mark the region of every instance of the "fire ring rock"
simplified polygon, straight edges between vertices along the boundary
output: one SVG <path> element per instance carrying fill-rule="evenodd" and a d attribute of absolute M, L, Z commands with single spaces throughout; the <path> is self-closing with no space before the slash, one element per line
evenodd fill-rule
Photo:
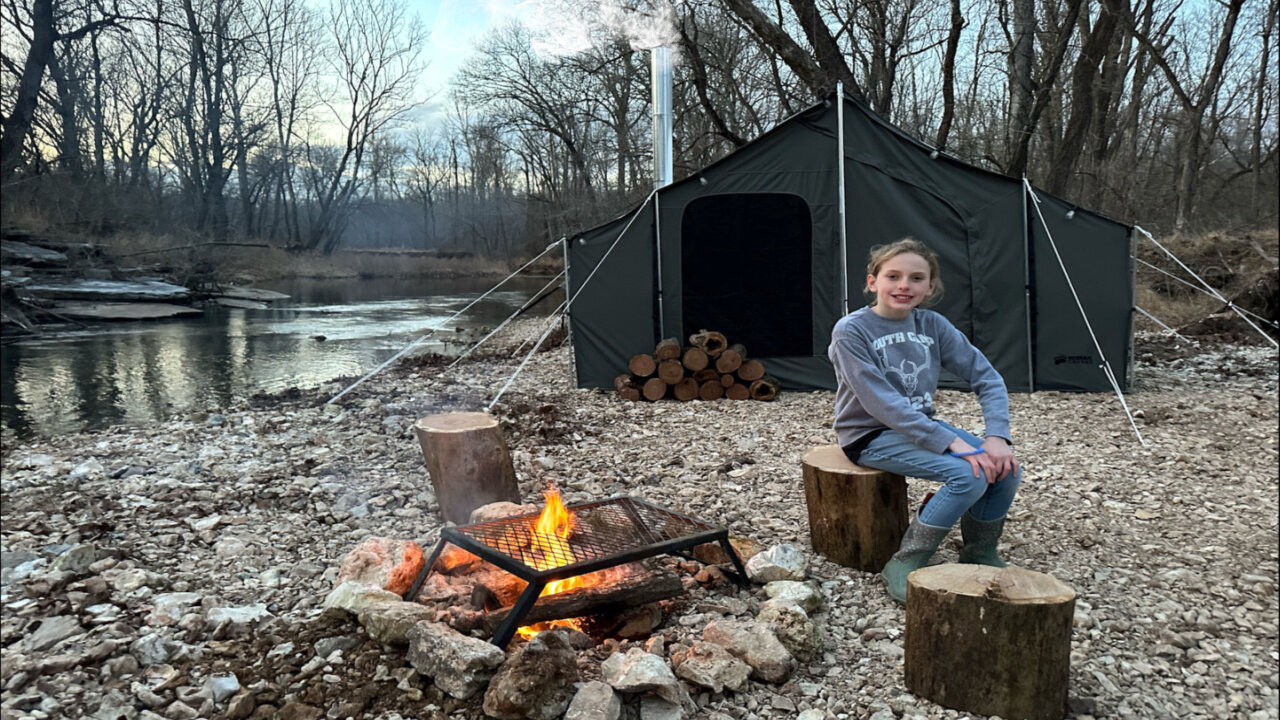
<path fill-rule="evenodd" d="M 565 713 L 575 695 L 575 685 L 580 678 L 577 663 L 577 655 L 561 632 L 548 631 L 540 633 L 505 662 L 492 679 L 484 697 L 483 708 L 485 715 L 502 720 L 553 720 Z"/>
<path fill-rule="evenodd" d="M 752 677 L 767 682 L 781 684 L 789 678 L 795 666 L 795 659 L 769 628 L 757 622 L 723 619 L 710 622 L 703 631 L 703 639 L 721 646 L 753 668 Z"/>
<path fill-rule="evenodd" d="M 673 655 L 672 660 L 676 667 L 676 675 L 719 694 L 726 688 L 742 693 L 748 689 L 747 681 L 752 671 L 751 667 L 719 645 L 704 641 L 697 641 L 687 650 Z"/>
<path fill-rule="evenodd" d="M 609 656 L 601 665 L 601 673 L 602 679 L 617 690 L 628 693 L 639 693 L 652 691 L 660 697 L 678 705 L 682 703 L 683 688 L 665 661 L 661 658 L 638 648 L 631 648 L 626 654 L 618 653 Z"/>
<path fill-rule="evenodd" d="M 373 585 L 401 596 L 407 592 L 425 563 L 422 548 L 415 542 L 391 538 L 369 537 L 359 543 L 341 562 L 334 585 L 339 585 L 346 581 L 357 581 L 367 585 Z"/>
<path fill-rule="evenodd" d="M 418 623 L 408 633 L 409 650 L 407 656 L 410 663 L 417 671 L 431 678 L 437 687 L 455 698 L 466 699 L 485 687 L 496 670 L 506 658 L 502 650 L 488 642 L 460 634 L 445 625 L 437 623 Z"/>
<path fill-rule="evenodd" d="M 782 580 L 803 581 L 807 571 L 808 559 L 802 551 L 788 543 L 782 543 L 752 557 L 747 563 L 745 569 L 751 581 L 762 584 Z"/>
<path fill-rule="evenodd" d="M 787 649 L 797 658 L 807 662 L 817 656 L 824 644 L 822 632 L 800 605 L 787 598 L 775 598 L 764 602 L 755 620 L 768 626 Z"/>

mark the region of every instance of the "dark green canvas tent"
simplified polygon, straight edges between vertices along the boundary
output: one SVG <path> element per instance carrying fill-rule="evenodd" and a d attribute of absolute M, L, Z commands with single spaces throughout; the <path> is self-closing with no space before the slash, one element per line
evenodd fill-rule
<path fill-rule="evenodd" d="M 864 306 L 865 260 L 870 247 L 910 235 L 926 242 L 939 254 L 946 293 L 937 307 L 987 355 L 1013 391 L 1048 390 L 1102 391 L 1112 389 L 1099 347 L 1122 390 L 1127 384 L 1132 332 L 1133 284 L 1130 227 L 1037 191 L 1028 192 L 1022 181 L 959 162 L 908 136 L 854 98 L 834 96 L 794 116 L 731 155 L 681 181 L 662 188 L 632 213 L 568 239 L 570 317 L 577 382 L 582 387 L 609 387 L 634 354 L 651 351 L 662 337 L 685 338 L 701 329 L 719 330 L 733 343 L 741 343 L 788 389 L 834 389 L 835 377 L 826 355 L 833 323 L 847 310 Z M 844 209 L 840 208 L 839 125 L 843 115 Z"/>

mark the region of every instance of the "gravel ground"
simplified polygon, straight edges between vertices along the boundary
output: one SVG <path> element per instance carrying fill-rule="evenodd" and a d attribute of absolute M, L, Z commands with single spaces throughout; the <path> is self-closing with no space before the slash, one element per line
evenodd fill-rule
<path fill-rule="evenodd" d="M 410 425 L 431 412 L 481 409 L 518 364 L 510 346 L 539 329 L 524 323 L 505 339 L 508 351 L 475 358 L 444 373 L 440 357 L 420 358 L 386 372 L 330 406 L 323 403 L 340 385 L 285 393 L 160 424 L 33 440 L 3 439 L 2 718 L 483 717 L 478 700 L 449 699 L 405 663 L 403 651 L 374 644 L 344 612 L 320 609 L 343 555 L 369 534 L 433 543 L 441 521 Z M 1274 349 L 1237 345 L 1190 347 L 1149 335 L 1139 342 L 1134 391 L 1126 397 L 1147 445 L 1139 443 L 1114 395 L 1046 392 L 1011 396 L 1013 427 L 1026 478 L 1010 517 L 1002 550 L 1016 565 L 1051 574 L 1077 591 L 1070 688 L 1071 715 L 1081 718 L 1279 718 L 1277 635 L 1277 364 Z M 769 546 L 785 542 L 809 550 L 799 457 L 812 446 L 833 442 L 830 392 L 784 392 L 775 402 L 628 403 L 609 393 L 572 389 L 564 347 L 536 355 L 498 405 L 526 502 L 553 481 L 571 502 L 627 493 L 701 517 Z M 833 718 L 973 718 L 908 694 L 902 674 L 904 612 L 887 598 L 879 579 L 812 557 L 808 575 L 823 588 L 825 650 L 783 685 L 752 682 L 748 692 L 705 693 L 690 687 L 699 709 L 690 718 L 785 718 L 813 708 Z M 705 583 L 671 606 L 662 631 L 669 644 L 696 637 L 708 618 L 757 606 L 764 593 Z M 977 429 L 981 419 L 972 396 L 943 390 L 937 399 L 942 416 Z M 612 639 L 580 654 L 584 676 L 599 677 L 598 662 L 620 646 Z M 957 531 L 939 554 L 940 561 L 955 560 Z M 930 489 L 913 479 L 908 492 L 915 503 Z M 316 661 L 320 657 L 340 646 L 341 661 Z"/>

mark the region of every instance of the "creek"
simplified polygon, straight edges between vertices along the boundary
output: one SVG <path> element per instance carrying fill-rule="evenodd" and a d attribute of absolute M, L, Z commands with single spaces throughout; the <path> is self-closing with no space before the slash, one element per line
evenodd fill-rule
<path fill-rule="evenodd" d="M 548 278 L 515 277 L 446 326 L 445 321 L 498 282 L 492 278 L 428 279 L 393 278 L 325 280 L 299 279 L 260 286 L 291 295 L 263 310 L 228 308 L 209 303 L 201 316 L 160 320 L 46 326 L 38 336 L 7 340 L 0 358 L 0 418 L 21 437 L 98 429 L 117 423 L 141 424 L 196 411 L 211 412 L 257 394 L 317 386 L 343 376 L 355 380 L 424 334 L 436 331 L 413 352 L 460 353 L 486 329 L 496 327 L 544 286 Z M 558 305 L 559 294 L 534 306 L 529 314 L 545 316 Z"/>

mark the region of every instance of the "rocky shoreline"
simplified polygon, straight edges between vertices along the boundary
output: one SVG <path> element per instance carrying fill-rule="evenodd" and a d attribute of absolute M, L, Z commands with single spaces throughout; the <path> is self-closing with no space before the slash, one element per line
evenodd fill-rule
<path fill-rule="evenodd" d="M 44 718 L 268 717 L 483 718 L 481 702 L 446 696 L 394 651 L 368 638 L 349 614 L 320 607 L 344 555 L 369 535 L 434 542 L 441 522 L 411 426 L 418 417 L 438 412 L 481 409 L 521 362 L 511 351 L 542 328 L 516 322 L 503 347 L 444 371 L 441 357 L 419 358 L 379 375 L 333 405 L 323 404 L 342 384 L 255 398 L 238 406 L 153 425 L 30 440 L 4 436 L 3 467 L 0 716 Z M 1013 509 L 1002 549 L 1015 564 L 1058 577 L 1077 591 L 1070 697 L 1074 718 L 1280 718 L 1277 636 L 1277 365 L 1271 348 L 1221 344 L 1194 348 L 1149 335 L 1139 343 L 1133 393 L 1126 397 L 1147 445 L 1140 445 L 1114 395 L 1047 392 L 1012 396 L 1013 427 L 1027 479 Z M 799 457 L 811 447 L 835 441 L 829 426 L 832 394 L 785 392 L 774 402 L 634 403 L 570 386 L 570 355 L 563 347 L 536 355 L 497 406 L 526 503 L 553 481 L 570 503 L 627 493 L 716 522 L 767 547 L 787 543 L 809 550 Z M 795 717 L 972 718 L 908 694 L 901 675 L 903 610 L 887 598 L 878 579 L 810 555 L 808 573 L 826 603 L 814 616 L 825 636 L 825 648 L 781 685 L 751 681 L 743 692 L 688 688 L 695 705 L 685 717 L 746 719 Z M 667 646 L 692 644 L 708 623 L 757 611 L 766 594 L 703 581 L 671 608 L 660 632 Z M 598 679 L 606 657 L 644 644 L 609 640 L 578 654 L 583 679 Z M 944 417 L 972 427 L 981 423 L 973 397 L 944 391 L 938 401 Z M 623 717 L 642 717 L 639 700 L 627 701 Z M 910 497 L 917 503 L 929 488 L 911 480 Z M 955 533 L 938 559 L 955 560 Z"/>

